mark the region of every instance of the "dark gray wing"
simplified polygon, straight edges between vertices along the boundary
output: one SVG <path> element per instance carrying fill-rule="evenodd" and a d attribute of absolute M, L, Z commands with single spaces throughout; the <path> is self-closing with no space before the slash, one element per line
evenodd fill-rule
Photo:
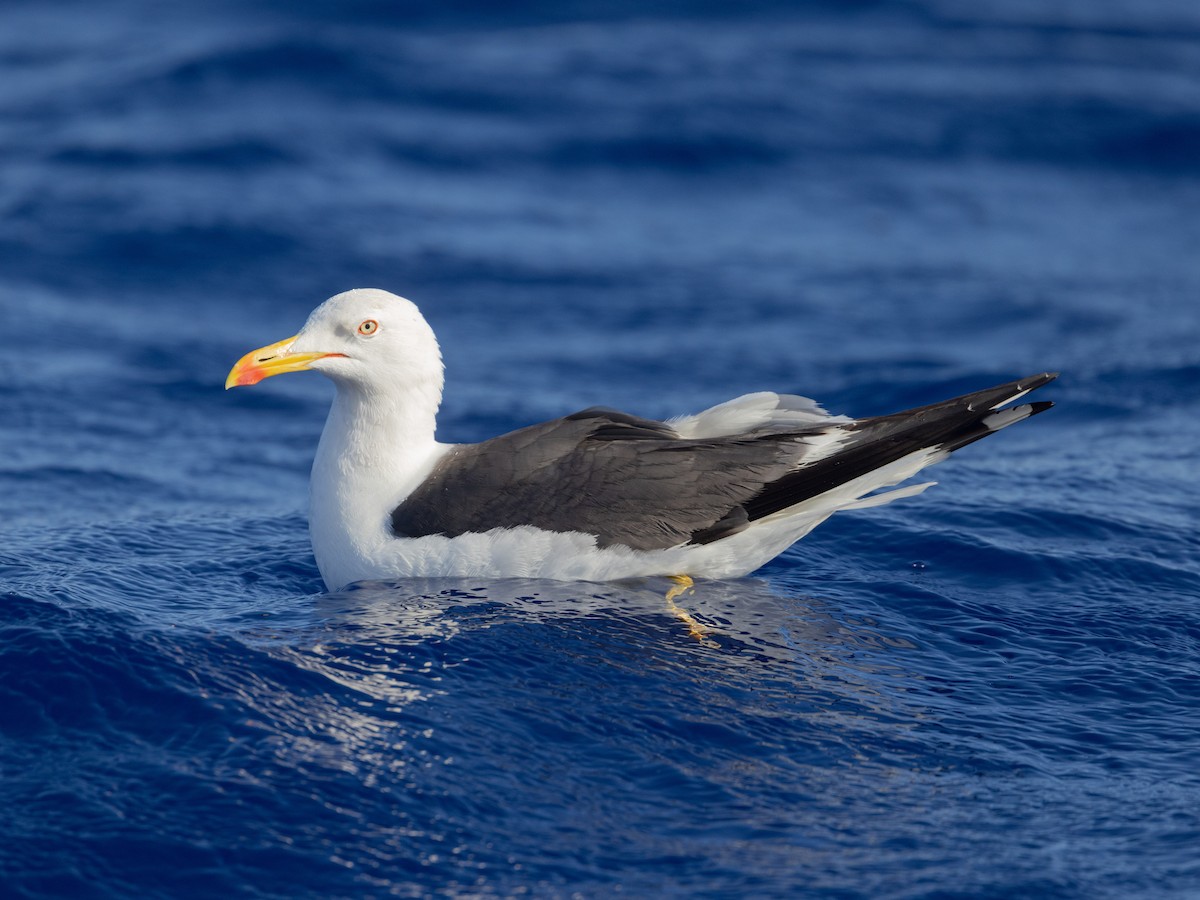
<path fill-rule="evenodd" d="M 609 410 L 591 409 L 477 444 L 454 447 L 426 479 L 391 515 L 396 536 L 457 535 L 525 525 L 558 532 L 576 531 L 595 535 L 599 546 L 621 545 L 640 550 L 662 549 L 685 543 L 708 543 L 742 530 L 753 521 L 795 505 L 915 451 L 938 445 L 952 451 L 996 430 L 986 422 L 996 406 L 1053 378 L 1045 374 L 903 413 L 780 433 L 752 433 L 703 439 L 683 439 L 666 424 Z M 832 429 L 845 432 L 841 448 L 829 455 L 812 454 L 805 438 Z M 1051 405 L 1029 404 L 1028 416 Z"/>
<path fill-rule="evenodd" d="M 448 536 L 525 524 L 552 531 L 575 531 L 595 535 L 600 546 L 618 544 L 641 550 L 664 548 L 687 542 L 793 469 L 803 448 L 794 441 L 741 439 L 684 440 L 663 423 L 608 410 L 591 409 L 480 443 L 453 448 L 425 481 L 392 513 L 392 527 L 396 536 L 413 537 L 437 533 Z"/>

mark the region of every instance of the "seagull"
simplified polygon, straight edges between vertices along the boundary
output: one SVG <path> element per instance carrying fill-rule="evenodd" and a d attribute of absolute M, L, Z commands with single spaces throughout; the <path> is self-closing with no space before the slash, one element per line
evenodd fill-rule
<path fill-rule="evenodd" d="M 248 385 L 284 373 L 313 369 L 333 380 L 337 391 L 315 454 L 310 486 L 309 524 L 315 560 L 330 591 L 358 581 L 434 577 L 524 577 L 560 580 L 605 581 L 647 576 L 722 579 L 745 576 L 781 553 L 837 511 L 877 506 L 920 493 L 934 482 L 895 487 L 951 452 L 1053 406 L 1049 401 L 1007 405 L 1057 377 L 1048 372 L 900 413 L 857 419 L 830 414 L 810 398 L 770 392 L 749 393 L 693 415 L 659 421 L 597 406 L 474 444 L 447 444 L 435 440 L 436 416 L 443 393 L 444 367 L 435 334 L 412 301 L 379 289 L 357 289 L 338 294 L 315 308 L 298 334 L 244 355 L 230 371 L 225 388 Z"/>

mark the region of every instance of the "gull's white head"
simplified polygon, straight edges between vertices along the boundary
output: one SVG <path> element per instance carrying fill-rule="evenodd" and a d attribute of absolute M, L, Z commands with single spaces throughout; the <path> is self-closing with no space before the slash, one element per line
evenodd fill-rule
<path fill-rule="evenodd" d="M 355 289 L 336 295 L 315 308 L 298 335 L 248 353 L 232 367 L 225 388 L 252 384 L 274 375 L 311 369 L 324 373 L 341 388 L 393 392 L 402 386 L 432 389 L 440 395 L 443 373 L 440 351 L 435 336 L 415 304 L 406 299 L 379 289 Z"/>

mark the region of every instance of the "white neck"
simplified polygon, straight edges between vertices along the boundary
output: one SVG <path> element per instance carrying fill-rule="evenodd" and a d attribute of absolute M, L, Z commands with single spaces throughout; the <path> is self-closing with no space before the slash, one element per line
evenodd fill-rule
<path fill-rule="evenodd" d="M 415 383 L 408 382 L 402 392 L 374 390 L 369 385 L 341 382 L 320 439 L 311 477 L 309 523 L 314 552 L 323 577 L 329 587 L 339 587 L 373 570 L 390 538 L 390 513 L 423 480 L 446 449 L 435 441 L 436 413 L 441 400 L 442 382 L 440 370 L 435 376 Z"/>

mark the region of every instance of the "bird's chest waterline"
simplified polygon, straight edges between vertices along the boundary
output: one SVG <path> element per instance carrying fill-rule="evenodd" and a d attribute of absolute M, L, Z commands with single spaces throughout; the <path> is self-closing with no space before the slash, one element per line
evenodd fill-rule
<path fill-rule="evenodd" d="M 385 562 L 394 539 L 390 527 L 391 512 L 427 473 L 439 456 L 441 448 L 431 441 L 424 445 L 396 448 L 391 455 L 376 455 L 360 452 L 351 444 L 328 441 L 323 440 L 314 463 L 310 485 L 309 526 L 314 555 L 327 587 L 337 588 L 358 580 L 386 576 L 390 571 Z"/>
<path fill-rule="evenodd" d="M 372 492 L 362 479 L 357 477 L 331 479 L 320 477 L 318 469 L 314 466 L 309 505 L 309 527 L 314 555 L 324 580 L 332 589 L 366 576 L 367 564 L 385 539 L 386 507 L 383 490 Z"/>

